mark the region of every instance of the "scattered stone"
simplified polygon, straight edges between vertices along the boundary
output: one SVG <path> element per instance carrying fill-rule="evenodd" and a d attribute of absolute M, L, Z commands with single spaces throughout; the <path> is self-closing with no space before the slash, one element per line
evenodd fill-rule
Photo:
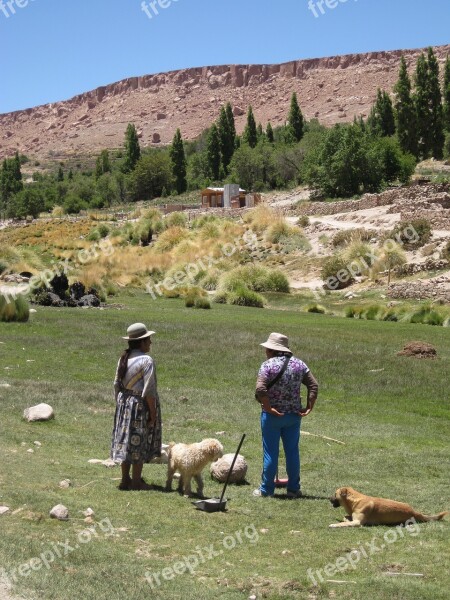
<path fill-rule="evenodd" d="M 68 489 L 72 484 L 70 480 L 69 479 L 65 479 L 59 482 L 59 487 L 63 489 Z"/>
<path fill-rule="evenodd" d="M 31 449 L 31 448 L 27 450 L 27 453 L 34 453 L 34 449 Z"/>
<path fill-rule="evenodd" d="M 54 418 L 54 413 L 53 408 L 49 405 L 45 403 L 41 403 L 41 404 L 25 409 L 23 416 L 28 422 L 41 421 L 47 421 Z"/>
<path fill-rule="evenodd" d="M 109 468 L 113 468 L 113 467 L 117 466 L 117 464 L 114 460 L 110 459 L 105 459 L 107 460 L 102 461 L 102 463 L 105 467 Z"/>
<path fill-rule="evenodd" d="M 96 522 L 95 521 L 92 516 L 89 516 L 84 519 L 84 522 L 88 524 L 92 524 Z"/>
<path fill-rule="evenodd" d="M 64 520 L 65 521 L 69 519 L 69 513 L 68 509 L 64 505 L 60 504 L 53 507 L 50 512 L 50 517 L 53 518 L 60 520 Z"/>
<path fill-rule="evenodd" d="M 214 435 L 224 435 L 225 433 L 225 431 L 219 431 L 214 433 L 216 434 Z"/>
<path fill-rule="evenodd" d="M 88 508 L 84 511 L 82 511 L 82 514 L 86 517 L 93 517 L 95 514 L 93 509 L 92 508 Z"/>
<path fill-rule="evenodd" d="M 91 459 L 87 461 L 89 462 L 87 463 L 92 464 L 103 464 L 104 461 L 100 459 Z"/>
<path fill-rule="evenodd" d="M 37 312 L 37 310 L 33 308 L 31 308 L 30 310 L 29 308 L 29 313 L 32 314 L 38 313 Z"/>
<path fill-rule="evenodd" d="M 187 397 L 183 396 L 182 395 L 179 399 L 179 401 L 183 403 L 187 403 L 189 401 Z"/>
<path fill-rule="evenodd" d="M 11 509 L 7 506 L 0 506 L 0 515 L 3 515 L 9 512 L 10 510 Z"/>
<path fill-rule="evenodd" d="M 43 445 L 38 441 L 34 441 L 34 445 L 38 447 L 40 447 Z"/>
<path fill-rule="evenodd" d="M 419 358 L 437 358 L 437 352 L 435 348 L 430 344 L 424 342 L 416 341 L 407 343 L 404 347 L 403 350 L 397 353 L 398 356 L 407 356 Z"/>
<path fill-rule="evenodd" d="M 0 383 L 0 388 L 10 388 L 11 386 L 10 384 L 6 383 Z"/>
<path fill-rule="evenodd" d="M 210 469 L 211 476 L 216 480 L 220 482 L 225 482 L 235 454 L 226 454 L 221 458 L 211 464 Z M 239 454 L 233 467 L 229 480 L 230 483 L 240 483 L 245 481 L 248 465 L 244 457 Z"/>

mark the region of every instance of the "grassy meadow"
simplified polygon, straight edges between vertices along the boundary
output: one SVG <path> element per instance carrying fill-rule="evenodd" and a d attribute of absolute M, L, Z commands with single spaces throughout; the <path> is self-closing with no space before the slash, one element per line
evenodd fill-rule
<path fill-rule="evenodd" d="M 448 379 L 450 352 L 449 329 L 416 324 L 358 320 L 306 313 L 272 298 L 282 310 L 249 308 L 214 304 L 210 311 L 187 309 L 181 299 L 157 299 L 139 292 L 115 296 L 116 307 L 103 310 L 38 308 L 27 323 L 0 323 L 0 454 L 0 505 L 10 506 L 11 513 L 1 516 L 0 565 L 13 582 L 13 595 L 30 599 L 137 600 L 147 596 L 166 600 L 267 598 L 271 599 L 438 600 L 448 598 L 450 550 L 448 540 L 450 518 L 443 522 L 422 524 L 413 532 L 384 527 L 332 530 L 327 526 L 344 518 L 343 509 L 333 509 L 328 499 L 337 487 L 349 485 L 364 493 L 405 501 L 428 515 L 450 508 L 448 469 L 449 395 Z M 126 326 L 140 320 L 156 331 L 151 351 L 156 361 L 163 416 L 163 441 L 195 442 L 207 437 L 219 437 L 226 452 L 234 452 L 243 432 L 248 435 L 241 451 L 248 461 L 247 485 L 228 487 L 228 512 L 212 514 L 196 511 L 187 498 L 162 492 L 166 476 L 165 465 L 145 465 L 144 477 L 160 489 L 148 492 L 121 492 L 117 488 L 121 470 L 87 463 L 92 458 L 107 459 L 114 412 L 112 381 Z M 255 375 L 265 355 L 260 345 L 272 330 L 288 334 L 294 352 L 308 364 L 321 385 L 316 409 L 302 423 L 303 431 L 344 441 L 343 445 L 320 437 L 302 436 L 301 449 L 303 499 L 263 498 L 251 497 L 259 483 L 262 459 L 258 406 L 254 399 Z M 395 356 L 406 342 L 418 339 L 435 345 L 439 357 L 434 361 Z M 57 418 L 47 423 L 28 423 L 21 418 L 25 407 L 45 401 L 54 407 Z M 363 546 L 368 555 L 341 572 L 326 567 Z M 65 522 L 49 519 L 49 510 L 60 502 L 70 509 L 70 519 Z M 219 496 L 222 487 L 205 472 L 205 494 Z M 26 568 L 32 559 L 53 554 L 53 561 L 40 568 Z M 196 555 L 198 566 L 182 574 L 184 560 Z M 95 524 L 86 525 L 82 511 L 93 508 Z M 65 477 L 73 483 L 67 490 L 57 486 Z M 306 572 L 315 574 L 316 586 Z M 368 551 L 376 542 L 379 551 Z M 149 572 L 158 576 L 148 582 Z"/>

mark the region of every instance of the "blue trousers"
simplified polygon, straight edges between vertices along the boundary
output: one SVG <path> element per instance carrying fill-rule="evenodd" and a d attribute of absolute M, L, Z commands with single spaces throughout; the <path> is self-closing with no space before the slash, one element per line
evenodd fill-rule
<path fill-rule="evenodd" d="M 263 411 L 261 414 L 261 425 L 263 449 L 263 463 L 262 482 L 260 487 L 261 491 L 264 495 L 273 495 L 275 488 L 274 482 L 278 465 L 280 437 L 282 441 L 286 460 L 286 467 L 288 478 L 287 490 L 297 492 L 300 488 L 300 457 L 299 448 L 301 417 L 294 413 L 288 413 L 281 417 L 269 414 Z"/>

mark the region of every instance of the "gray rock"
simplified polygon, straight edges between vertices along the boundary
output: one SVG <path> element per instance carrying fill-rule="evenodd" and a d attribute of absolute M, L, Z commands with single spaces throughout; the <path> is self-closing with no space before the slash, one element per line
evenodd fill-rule
<path fill-rule="evenodd" d="M 220 482 L 225 482 L 228 473 L 235 454 L 225 454 L 222 458 L 211 464 L 210 469 L 211 476 L 216 480 Z M 247 473 L 248 465 L 244 457 L 239 454 L 233 467 L 233 470 L 230 476 L 229 483 L 239 483 L 244 481 Z"/>
<path fill-rule="evenodd" d="M 30 422 L 37 421 L 47 421 L 54 418 L 54 413 L 53 408 L 49 405 L 45 403 L 42 403 L 24 410 L 23 418 Z"/>
<path fill-rule="evenodd" d="M 61 481 L 60 480 L 59 487 L 63 489 L 67 489 L 72 485 L 70 480 L 69 479 L 65 479 Z"/>
<path fill-rule="evenodd" d="M 53 518 L 60 520 L 64 520 L 64 521 L 69 519 L 69 513 L 68 509 L 64 505 L 60 504 L 53 507 L 50 512 L 50 517 Z"/>
<path fill-rule="evenodd" d="M 7 506 L 0 506 L 0 515 L 2 515 L 8 513 L 10 510 L 11 509 Z"/>

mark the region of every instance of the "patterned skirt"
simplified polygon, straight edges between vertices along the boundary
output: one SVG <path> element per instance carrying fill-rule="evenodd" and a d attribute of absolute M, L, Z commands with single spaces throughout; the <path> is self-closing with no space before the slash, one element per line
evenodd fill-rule
<path fill-rule="evenodd" d="M 161 456 L 162 429 L 161 424 L 161 415 L 159 401 L 157 401 L 157 416 L 156 423 L 151 427 L 148 422 L 149 411 L 146 401 L 141 398 L 121 392 L 119 392 L 117 399 L 110 457 L 117 462 L 121 463 L 126 462 L 133 464 L 149 463 L 153 458 Z"/>

